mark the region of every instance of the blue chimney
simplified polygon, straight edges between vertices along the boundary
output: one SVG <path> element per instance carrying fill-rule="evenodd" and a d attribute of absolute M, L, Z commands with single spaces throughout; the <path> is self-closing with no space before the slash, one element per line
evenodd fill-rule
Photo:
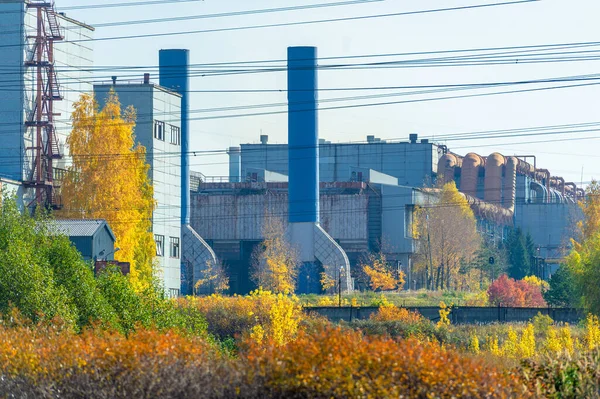
<path fill-rule="evenodd" d="M 189 50 L 185 49 L 169 49 L 159 51 L 159 63 L 160 85 L 170 89 L 182 95 L 181 124 L 181 213 L 181 221 L 182 225 L 189 224 L 190 184 L 189 155 L 189 122 L 188 118 L 189 108 Z"/>
<path fill-rule="evenodd" d="M 289 163 L 289 223 L 319 222 L 319 172 L 318 163 L 319 155 L 318 148 L 317 89 L 317 49 L 313 47 L 288 47 L 288 129 Z"/>

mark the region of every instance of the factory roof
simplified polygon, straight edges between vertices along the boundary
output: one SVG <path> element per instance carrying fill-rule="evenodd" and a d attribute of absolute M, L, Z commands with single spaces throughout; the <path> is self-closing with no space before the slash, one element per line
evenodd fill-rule
<path fill-rule="evenodd" d="M 65 219 L 63 220 L 56 220 L 52 222 L 52 226 L 55 227 L 57 231 L 70 237 L 93 237 L 100 229 L 106 228 L 113 239 L 116 239 L 106 220 L 100 219 L 70 220 Z"/>

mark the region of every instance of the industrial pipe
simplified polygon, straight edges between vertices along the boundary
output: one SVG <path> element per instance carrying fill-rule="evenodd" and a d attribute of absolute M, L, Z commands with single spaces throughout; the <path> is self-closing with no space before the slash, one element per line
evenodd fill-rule
<path fill-rule="evenodd" d="M 548 194 L 547 202 L 549 202 L 551 201 L 550 196 L 550 182 L 551 174 L 549 170 L 545 169 L 536 169 L 536 177 L 537 179 L 537 174 L 538 172 L 544 175 L 545 177 L 545 183 Z"/>
<path fill-rule="evenodd" d="M 438 163 L 438 174 L 443 174 L 443 183 L 445 184 L 449 182 L 454 180 L 455 174 L 455 167 L 462 167 L 462 157 L 455 154 L 449 153 L 445 153 L 440 159 Z"/>
<path fill-rule="evenodd" d="M 586 195 L 586 194 L 585 190 L 581 188 L 577 188 L 577 198 L 585 199 Z"/>
<path fill-rule="evenodd" d="M 516 174 L 518 159 L 514 157 L 507 157 L 505 164 L 505 172 L 503 189 L 504 195 L 504 199 L 503 204 L 504 208 L 514 211 L 516 196 Z"/>
<path fill-rule="evenodd" d="M 565 184 L 565 188 L 568 187 L 569 187 L 571 188 L 570 193 L 571 191 L 571 195 L 576 201 L 577 199 L 577 185 L 573 182 L 566 182 Z"/>
<path fill-rule="evenodd" d="M 464 157 L 462 164 L 460 191 L 464 193 L 473 197 L 477 197 L 477 186 L 480 167 L 484 167 L 485 163 L 484 159 L 477 154 L 473 153 L 469 153 Z"/>
<path fill-rule="evenodd" d="M 557 176 L 553 176 L 551 179 L 555 180 L 556 182 L 560 182 L 562 183 L 559 187 L 561 190 L 562 195 L 564 196 L 566 191 L 565 186 L 565 181 L 563 177 Z"/>
<path fill-rule="evenodd" d="M 531 181 L 530 184 L 530 189 L 536 193 L 536 203 L 542 203 L 547 202 L 547 197 L 549 196 L 549 192 L 547 191 L 546 190 L 544 186 L 539 183 L 535 181 Z"/>
<path fill-rule="evenodd" d="M 534 162 L 533 167 L 533 171 L 530 172 L 530 173 L 536 170 L 537 170 L 537 163 L 536 156 L 534 155 L 515 155 L 518 159 L 526 164 L 532 166 L 527 162 L 527 158 L 533 158 Z M 523 158 L 523 160 L 519 159 L 522 158 Z"/>
<path fill-rule="evenodd" d="M 500 205 L 502 197 L 502 169 L 505 164 L 505 157 L 498 153 L 492 153 L 487 157 L 485 165 L 484 194 L 484 198 L 486 202 Z"/>

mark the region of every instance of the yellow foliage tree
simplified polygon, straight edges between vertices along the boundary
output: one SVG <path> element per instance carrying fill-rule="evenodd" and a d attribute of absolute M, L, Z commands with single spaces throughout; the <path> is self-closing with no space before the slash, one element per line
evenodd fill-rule
<path fill-rule="evenodd" d="M 200 273 L 200 277 L 194 287 L 197 293 L 207 292 L 211 294 L 218 293 L 222 293 L 229 289 L 229 279 L 226 274 L 223 265 L 219 262 L 215 263 L 211 261 L 207 261 L 206 266 Z"/>
<path fill-rule="evenodd" d="M 296 278 L 298 272 L 299 260 L 299 254 L 295 247 L 292 246 L 286 238 L 286 230 L 283 222 L 275 217 L 267 216 L 264 221 L 262 230 L 263 236 L 263 241 L 253 254 L 251 278 L 258 286 L 270 291 L 278 293 L 294 293 Z"/>
<path fill-rule="evenodd" d="M 454 181 L 447 183 L 440 189 L 430 191 L 429 203 L 418 209 L 414 216 L 418 231 L 413 234 L 420 242 L 419 248 L 422 267 L 419 269 L 424 269 L 425 286 L 430 289 L 445 289 L 462 287 L 473 285 L 472 289 L 478 288 L 478 280 L 469 275 L 469 270 L 461 271 L 462 266 L 468 264 L 475 255 L 480 246 L 481 239 L 476 229 L 476 219 L 467 200 L 458 190 Z"/>
<path fill-rule="evenodd" d="M 388 265 L 384 254 L 380 252 L 377 254 L 370 254 L 368 257 L 366 262 L 363 262 L 362 268 L 369 281 L 370 288 L 375 291 L 380 290 L 387 291 L 396 289 L 400 290 L 403 288 L 405 281 L 405 276 L 403 272 L 394 272 Z"/>
<path fill-rule="evenodd" d="M 154 277 L 153 260 L 155 253 L 155 245 L 151 230 L 152 213 L 154 209 L 153 188 L 149 179 L 149 166 L 145 161 L 146 151 L 144 147 L 135 143 L 134 132 L 136 113 L 132 106 L 122 111 L 118 96 L 111 90 L 105 105 L 101 110 L 93 95 L 83 94 L 75 104 L 72 119 L 73 129 L 67 141 L 72 159 L 72 164 L 67 173 L 62 186 L 63 208 L 57 216 L 72 219 L 106 219 L 116 236 L 116 246 L 121 249 L 114 255 L 118 261 L 131 263 L 131 280 L 136 290 L 140 291 L 149 287 Z"/>

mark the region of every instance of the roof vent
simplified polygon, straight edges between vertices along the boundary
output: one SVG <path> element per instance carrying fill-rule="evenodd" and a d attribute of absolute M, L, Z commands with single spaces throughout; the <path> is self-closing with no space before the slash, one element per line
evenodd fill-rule
<path fill-rule="evenodd" d="M 149 84 L 150 82 L 150 74 L 148 73 L 144 73 L 144 84 Z"/>
<path fill-rule="evenodd" d="M 111 78 L 114 86 L 115 84 L 116 86 L 117 77 L 118 76 L 112 76 Z"/>
<path fill-rule="evenodd" d="M 260 140 L 261 144 L 265 145 L 268 144 L 268 135 L 260 135 Z"/>
<path fill-rule="evenodd" d="M 414 134 L 414 133 L 409 135 L 409 140 L 411 144 L 416 144 L 418 140 L 418 134 Z"/>
<path fill-rule="evenodd" d="M 421 143 L 424 144 L 429 144 L 429 139 L 421 139 Z"/>
<path fill-rule="evenodd" d="M 375 136 L 373 135 L 368 135 L 367 137 L 367 141 L 368 143 L 372 143 L 375 142 Z"/>

